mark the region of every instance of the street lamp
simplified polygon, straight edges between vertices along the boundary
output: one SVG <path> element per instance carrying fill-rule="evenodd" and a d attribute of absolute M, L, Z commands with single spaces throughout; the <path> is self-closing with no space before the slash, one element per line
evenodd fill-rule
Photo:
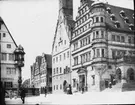
<path fill-rule="evenodd" d="M 25 53 L 23 48 L 20 44 L 15 50 L 14 52 L 15 56 L 15 60 L 16 66 L 17 67 L 19 71 L 18 82 L 18 92 L 20 89 L 22 81 L 21 68 L 22 67 L 24 66 L 24 55 Z"/>

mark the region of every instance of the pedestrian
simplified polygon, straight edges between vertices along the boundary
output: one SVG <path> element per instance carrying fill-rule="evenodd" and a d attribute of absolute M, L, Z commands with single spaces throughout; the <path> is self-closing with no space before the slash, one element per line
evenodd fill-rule
<path fill-rule="evenodd" d="M 45 98 L 47 95 L 47 88 L 46 86 L 44 90 L 45 94 Z"/>
<path fill-rule="evenodd" d="M 33 84 L 32 93 L 33 97 L 35 94 L 35 88 Z"/>
<path fill-rule="evenodd" d="M 109 84 L 109 88 L 112 88 L 112 84 L 110 80 Z"/>
<path fill-rule="evenodd" d="M 84 86 L 82 86 L 82 95 L 84 92 Z"/>
<path fill-rule="evenodd" d="M 72 88 L 70 84 L 69 85 L 69 90 L 68 94 L 72 94 Z"/>
<path fill-rule="evenodd" d="M 20 95 L 21 97 L 22 102 L 24 105 L 25 101 L 26 92 L 25 88 L 23 88 L 22 86 Z"/>
<path fill-rule="evenodd" d="M 11 88 L 10 93 L 10 99 L 14 98 L 13 97 L 13 92 Z"/>

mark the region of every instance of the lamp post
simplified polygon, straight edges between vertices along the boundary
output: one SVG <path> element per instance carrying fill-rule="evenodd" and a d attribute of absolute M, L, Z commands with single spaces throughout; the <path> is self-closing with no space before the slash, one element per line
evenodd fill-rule
<path fill-rule="evenodd" d="M 15 50 L 14 52 L 15 56 L 15 63 L 17 64 L 15 64 L 18 69 L 19 74 L 18 79 L 18 91 L 19 91 L 21 86 L 22 80 L 22 76 L 21 71 L 22 73 L 21 67 L 25 66 L 24 65 L 24 55 L 25 53 L 23 48 L 20 44 Z"/>

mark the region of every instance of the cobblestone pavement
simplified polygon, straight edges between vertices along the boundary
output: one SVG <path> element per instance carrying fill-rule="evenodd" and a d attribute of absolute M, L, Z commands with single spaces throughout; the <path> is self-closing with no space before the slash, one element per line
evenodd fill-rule
<path fill-rule="evenodd" d="M 58 94 L 51 94 L 46 97 L 43 95 L 32 97 L 27 97 L 25 101 L 25 105 L 31 105 L 29 104 L 36 105 L 38 103 L 40 105 L 50 105 L 54 104 L 57 105 L 55 104 L 59 105 L 57 104 L 65 105 L 70 104 L 74 105 L 73 104 L 77 105 L 92 104 L 135 104 L 135 91 L 131 91 L 133 92 L 88 92 L 83 94 L 79 93 L 73 94 L 74 95 Z M 22 104 L 22 102 L 20 98 L 14 99 L 12 99 L 6 98 L 6 101 L 7 105 L 10 104 L 18 104 L 16 105 Z"/>

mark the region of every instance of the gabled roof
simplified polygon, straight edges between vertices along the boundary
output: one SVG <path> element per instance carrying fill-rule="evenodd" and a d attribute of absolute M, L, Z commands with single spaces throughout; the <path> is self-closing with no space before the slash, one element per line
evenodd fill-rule
<path fill-rule="evenodd" d="M 45 54 L 45 58 L 47 63 L 47 68 L 52 68 L 52 55 L 48 54 Z"/>
<path fill-rule="evenodd" d="M 0 24 L 4 24 L 8 32 L 14 43 L 16 47 L 18 47 L 15 41 L 10 32 L 2 18 L 0 16 Z"/>
<path fill-rule="evenodd" d="M 52 49 L 52 53 L 53 52 L 55 40 L 56 40 L 56 36 L 58 28 L 59 20 L 58 18 L 57 23 L 55 33 L 53 41 Z"/>
<path fill-rule="evenodd" d="M 64 15 L 64 17 L 67 21 L 67 24 L 63 24 L 66 25 L 71 28 L 74 26 L 74 20 L 69 17 L 68 15 Z M 58 28 L 59 24 L 59 18 L 60 14 L 59 14 L 56 27 L 54 38 L 52 48 L 52 52 L 54 48 L 54 45 L 56 38 Z M 67 32 L 68 37 L 69 39 L 69 34 Z M 65 29 L 67 33 L 66 27 L 65 25 Z"/>
<path fill-rule="evenodd" d="M 38 62 L 38 65 L 40 71 L 40 67 L 42 60 L 42 56 L 37 56 L 36 58 L 36 62 Z"/>

